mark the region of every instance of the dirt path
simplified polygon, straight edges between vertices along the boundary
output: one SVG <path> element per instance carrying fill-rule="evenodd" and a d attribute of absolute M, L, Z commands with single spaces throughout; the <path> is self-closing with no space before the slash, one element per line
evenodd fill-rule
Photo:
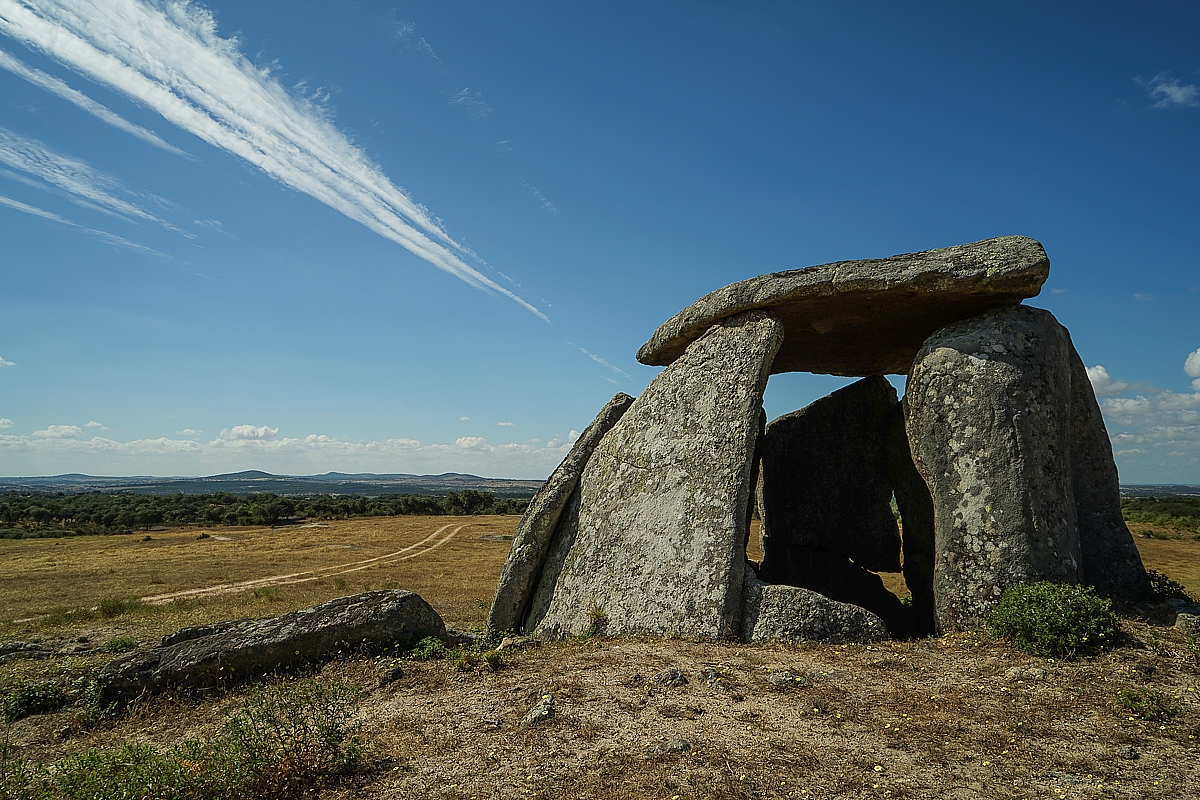
<path fill-rule="evenodd" d="M 392 553 L 368 559 L 311 570 L 230 583 L 226 583 L 175 592 L 142 597 L 141 602 L 153 605 L 162 604 L 178 598 L 220 595 L 269 586 L 309 582 L 363 570 L 373 566 L 404 561 L 424 555 L 444 545 L 456 536 L 466 525 L 459 525 L 447 534 L 438 539 L 452 525 L 445 525 L 420 541 Z"/>

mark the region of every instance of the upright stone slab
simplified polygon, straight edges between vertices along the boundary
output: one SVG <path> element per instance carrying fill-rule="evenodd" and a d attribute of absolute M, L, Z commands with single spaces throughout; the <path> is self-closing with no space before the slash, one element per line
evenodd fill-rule
<path fill-rule="evenodd" d="M 1071 392 L 1071 469 L 1072 487 L 1076 506 L 1081 555 L 1081 582 L 1094 585 L 1101 594 L 1128 600 L 1141 600 L 1149 594 L 1149 581 L 1139 553 L 1121 513 L 1118 475 L 1108 435 L 1085 366 L 1073 346 L 1069 344 Z"/>
<path fill-rule="evenodd" d="M 848 557 L 866 570 L 900 572 L 900 536 L 890 505 L 893 490 L 888 475 L 888 415 L 897 404 L 896 392 L 886 378 L 875 376 L 855 382 L 795 412 L 777 418 L 767 426 L 762 447 L 759 507 L 762 520 L 763 560 L 759 571 L 765 580 L 799 586 L 808 586 L 801 574 L 809 559 L 798 559 L 796 554 L 811 547 Z"/>
<path fill-rule="evenodd" d="M 934 588 L 939 629 L 946 631 L 977 626 L 1010 584 L 1043 580 L 1075 584 L 1080 578 L 1080 543 L 1071 483 L 1070 344 L 1064 330 L 1048 311 L 1015 305 L 946 326 L 930 337 L 918 353 L 909 377 L 906 399 L 907 429 L 915 465 L 931 491 L 935 513 Z"/>
<path fill-rule="evenodd" d="M 586 630 L 601 618 L 608 633 L 639 632 L 705 638 L 739 638 L 752 458 L 759 430 L 762 395 L 772 362 L 783 336 L 782 323 L 764 312 L 749 312 L 716 323 L 653 381 L 600 443 L 583 471 L 573 525 L 561 524 L 525 627 L 543 638 L 559 638 Z"/>
<path fill-rule="evenodd" d="M 514 533 L 513 544 L 505 564 L 488 617 L 488 627 L 494 630 L 511 631 L 519 629 L 550 546 L 554 531 L 578 484 L 579 478 L 588 460 L 601 439 L 616 423 L 634 401 L 628 394 L 618 393 L 608 403 L 580 436 L 564 459 L 534 496 Z"/>

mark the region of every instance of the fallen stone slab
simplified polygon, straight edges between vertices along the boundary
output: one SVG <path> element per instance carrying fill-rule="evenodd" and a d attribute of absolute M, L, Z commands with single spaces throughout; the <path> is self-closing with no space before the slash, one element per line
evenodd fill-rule
<path fill-rule="evenodd" d="M 502 572 L 488 618 L 488 628 L 499 631 L 517 631 L 520 627 L 547 555 L 555 529 L 577 486 L 581 473 L 601 439 L 616 423 L 634 401 L 628 394 L 619 393 L 610 400 L 576 441 L 567 455 L 533 497 L 513 536 L 513 543 Z"/>
<path fill-rule="evenodd" d="M 660 326 L 636 355 L 641 364 L 664 366 L 671 363 L 718 320 L 753 309 L 764 309 L 784 323 L 787 335 L 771 367 L 773 373 L 796 371 L 857 376 L 907 373 L 925 339 L 945 325 L 1037 295 L 1049 272 L 1049 260 L 1039 242 L 1023 236 L 1007 236 L 961 245 L 873 260 L 845 261 L 764 275 L 728 285 L 701 298 Z"/>
<path fill-rule="evenodd" d="M 1070 459 L 1071 429 L 1070 343 L 1065 330 L 1047 310 L 1011 305 L 945 327 L 929 338 L 918 355 L 908 379 L 906 427 L 914 461 L 930 491 L 935 509 L 936 545 L 934 587 L 938 628 L 943 632 L 978 627 L 1009 585 L 1046 580 L 1059 583 L 1079 583 L 1081 554 Z"/>
<path fill-rule="evenodd" d="M 880 375 L 855 382 L 817 400 L 802 409 L 777 418 L 768 425 L 762 443 L 758 490 L 763 555 L 759 573 L 768 582 L 796 585 L 793 563 L 796 550 L 817 548 L 848 557 L 861 567 L 876 572 L 900 572 L 901 539 L 890 505 L 893 490 L 888 473 L 888 441 L 890 413 L 898 402 L 894 387 Z"/>
<path fill-rule="evenodd" d="M 778 641 L 817 641 L 834 643 L 883 641 L 890 636 L 887 627 L 881 618 L 861 607 L 832 600 L 822 594 L 798 587 L 763 583 L 748 569 L 744 585 L 744 602 L 742 626 L 742 639 L 747 642 Z"/>
<path fill-rule="evenodd" d="M 98 681 L 101 702 L 123 704 L 138 698 L 171 690 L 200 691 L 216 689 L 280 670 L 304 668 L 346 653 L 394 648 L 404 649 L 423 638 L 433 636 L 446 640 L 446 628 L 440 616 L 418 595 L 413 592 L 380 590 L 339 598 L 326 603 L 268 619 L 242 622 L 212 632 L 116 659 L 102 669 Z"/>
<path fill-rule="evenodd" d="M 600 442 L 581 476 L 577 503 L 565 514 L 545 565 L 525 627 L 544 639 L 558 639 L 603 626 L 608 634 L 638 632 L 691 637 L 735 639 L 740 635 L 741 598 L 754 452 L 760 429 L 762 396 L 772 359 L 783 337 L 782 325 L 767 313 L 751 312 L 719 321 L 688 348 L 687 353 L 660 373 Z"/>

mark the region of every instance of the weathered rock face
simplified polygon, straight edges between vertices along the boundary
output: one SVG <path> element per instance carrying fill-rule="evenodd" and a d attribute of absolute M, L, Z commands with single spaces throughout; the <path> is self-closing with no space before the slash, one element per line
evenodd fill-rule
<path fill-rule="evenodd" d="M 1049 262 L 1040 243 L 1026 237 L 1011 236 L 877 260 L 840 262 L 766 275 L 735 283 L 706 295 L 663 324 L 638 352 L 638 360 L 649 365 L 668 365 L 718 320 L 752 309 L 764 309 L 783 322 L 788 334 L 772 366 L 772 372 L 804 371 L 852 376 L 906 374 L 924 340 L 940 327 L 1037 294 L 1048 274 Z"/>
<path fill-rule="evenodd" d="M 711 638 L 735 638 L 741 634 L 741 598 L 752 458 L 759 431 L 762 395 L 772 360 L 784 335 L 781 323 L 766 313 L 752 312 L 722 320 L 694 342 L 683 355 L 657 377 L 601 441 L 588 462 L 580 482 L 578 504 L 563 515 L 525 626 L 544 638 L 556 638 L 582 631 L 593 625 L 591 609 L 603 614 L 607 633 L 642 632 Z"/>
<path fill-rule="evenodd" d="M 550 476 L 531 501 L 514 534 L 513 544 L 504 567 L 488 617 L 488 627 L 494 630 L 512 631 L 520 628 L 548 552 L 555 529 L 575 490 L 584 467 L 602 438 L 616 423 L 634 401 L 628 394 L 618 393 L 602 410 L 577 440 L 566 457 Z"/>
<path fill-rule="evenodd" d="M 1075 584 L 1080 578 L 1080 543 L 1071 484 L 1070 343 L 1063 329 L 1046 310 L 1011 305 L 944 328 L 931 336 L 919 352 L 909 377 L 906 403 L 908 436 L 916 466 L 930 489 L 935 510 L 936 548 L 934 587 L 939 628 L 944 631 L 977 626 L 1010 584 L 1043 580 Z"/>
<path fill-rule="evenodd" d="M 897 404 L 889 414 L 887 441 L 888 449 L 888 475 L 900 513 L 903 529 L 902 536 L 903 572 L 906 584 L 912 596 L 911 606 L 914 635 L 925 636 L 935 633 L 936 625 L 933 583 L 935 552 L 935 537 L 933 501 L 926 484 L 913 463 L 904 422 L 904 404 Z"/>
<path fill-rule="evenodd" d="M 1081 555 L 1081 581 L 1095 586 L 1101 594 L 1129 600 L 1141 600 L 1149 594 L 1148 578 L 1136 546 L 1121 514 L 1118 476 L 1108 435 L 1085 366 L 1073 347 L 1069 348 L 1071 389 L 1071 468 L 1072 488 L 1076 506 Z"/>
<path fill-rule="evenodd" d="M 882 619 L 861 607 L 834 601 L 819 593 L 792 586 L 766 584 L 756 578 L 752 570 L 748 569 L 744 581 L 743 601 L 742 640 L 748 642 L 773 640 L 788 641 L 861 642 L 879 641 L 888 638 L 888 630 Z"/>
<path fill-rule="evenodd" d="M 214 627 L 215 631 L 205 635 L 168 638 L 175 643 L 120 658 L 106 665 L 99 676 L 100 700 L 107 703 L 126 703 L 144 695 L 154 695 L 171 689 L 206 690 L 243 681 L 269 672 L 315 664 L 344 652 L 397 647 L 405 648 L 428 635 L 446 639 L 446 629 L 439 615 L 416 593 L 401 591 L 374 591 L 338 599 L 277 617 Z"/>
<path fill-rule="evenodd" d="M 851 384 L 795 412 L 777 418 L 767 426 L 762 445 L 758 503 L 762 520 L 763 559 L 759 572 L 766 581 L 807 587 L 802 571 L 808 557 L 798 560 L 795 553 L 814 548 L 848 557 L 858 565 L 872 571 L 900 572 L 900 536 L 890 505 L 893 490 L 888 475 L 888 440 L 890 413 L 897 404 L 896 392 L 886 379 L 876 375 Z"/>

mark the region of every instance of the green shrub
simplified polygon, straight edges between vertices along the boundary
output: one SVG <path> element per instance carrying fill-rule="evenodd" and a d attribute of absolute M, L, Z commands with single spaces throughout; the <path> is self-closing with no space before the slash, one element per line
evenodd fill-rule
<path fill-rule="evenodd" d="M 132 651 L 137 649 L 138 643 L 136 640 L 128 637 L 114 637 L 106 642 L 103 647 L 104 652 L 111 654 L 118 654 Z"/>
<path fill-rule="evenodd" d="M 1171 711 L 1165 704 L 1164 699 L 1158 691 L 1152 688 L 1134 688 L 1121 690 L 1116 693 L 1115 700 L 1118 709 L 1145 720 L 1157 720 L 1164 719 L 1171 715 Z"/>
<path fill-rule="evenodd" d="M 431 636 L 423 639 L 416 643 L 410 650 L 408 654 L 410 658 L 421 661 L 434 660 L 445 658 L 447 654 L 447 649 L 442 640 L 436 637 Z"/>
<path fill-rule="evenodd" d="M 988 616 L 987 622 L 995 635 L 1008 638 L 1020 649 L 1030 654 L 1055 657 L 1068 657 L 1093 654 L 1114 644 L 1120 629 L 1120 621 L 1111 608 L 1111 601 L 1097 597 L 1091 587 L 1040 582 L 1033 584 L 1017 584 L 1005 591 L 999 603 Z"/>
<path fill-rule="evenodd" d="M 1184 586 L 1163 573 L 1156 570 L 1151 569 L 1146 571 L 1149 578 L 1152 595 L 1154 600 L 1161 602 L 1174 598 L 1180 598 L 1192 602 L 1196 602 L 1195 598 L 1191 597 Z"/>
<path fill-rule="evenodd" d="M 0 700 L 4 722 L 12 722 L 27 716 L 55 711 L 69 704 L 72 700 L 71 694 L 67 686 L 61 682 L 52 680 L 35 680 L 21 682 L 11 686 Z"/>

